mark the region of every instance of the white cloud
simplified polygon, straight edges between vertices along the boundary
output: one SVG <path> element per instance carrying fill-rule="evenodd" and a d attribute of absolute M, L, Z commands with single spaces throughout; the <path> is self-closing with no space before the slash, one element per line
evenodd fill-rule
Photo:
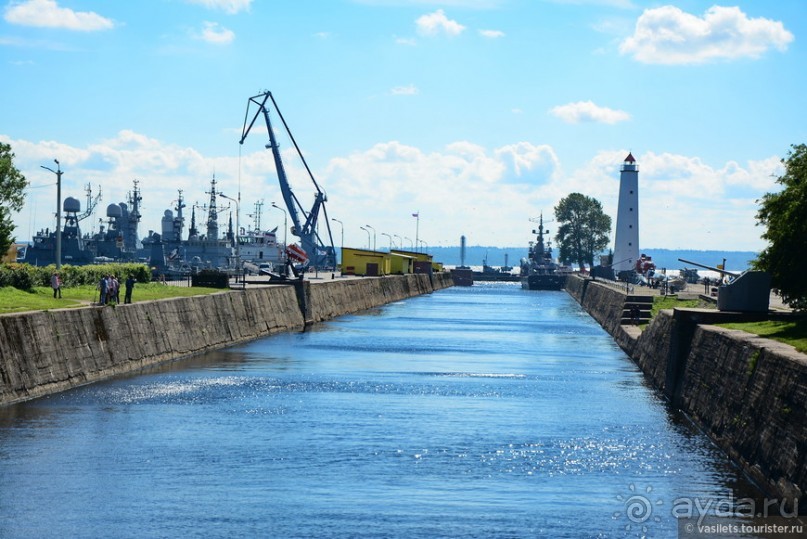
<path fill-rule="evenodd" d="M 418 88 L 412 84 L 405 86 L 400 86 L 392 88 L 390 92 L 392 96 L 393 95 L 415 95 L 419 93 Z"/>
<path fill-rule="evenodd" d="M 115 25 L 112 20 L 92 12 L 79 12 L 66 8 L 59 7 L 55 0 L 27 0 L 22 2 L 12 3 L 5 10 L 4 18 L 8 23 L 26 26 L 53 28 L 59 28 L 77 31 L 95 31 L 112 29 Z"/>
<path fill-rule="evenodd" d="M 632 55 L 639 62 L 653 64 L 697 64 L 719 59 L 757 58 L 773 47 L 783 52 L 794 39 L 793 34 L 786 30 L 781 22 L 762 18 L 750 18 L 737 7 L 726 7 L 714 6 L 708 9 L 702 18 L 686 13 L 674 6 L 665 6 L 644 11 L 637 21 L 634 34 L 620 43 L 620 53 Z"/>
<path fill-rule="evenodd" d="M 317 32 L 313 34 L 314 36 L 315 37 L 324 40 L 330 38 L 331 34 L 329 32 L 321 31 L 322 32 Z"/>
<path fill-rule="evenodd" d="M 185 0 L 189 3 L 203 6 L 209 9 L 221 10 L 230 14 L 236 14 L 242 11 L 248 11 L 253 0 Z"/>
<path fill-rule="evenodd" d="M 494 39 L 500 38 L 505 36 L 504 32 L 497 30 L 479 30 L 479 34 L 485 38 Z"/>
<path fill-rule="evenodd" d="M 465 26 L 461 25 L 457 21 L 448 19 L 442 9 L 439 9 L 433 13 L 421 16 L 416 21 L 417 32 L 422 35 L 431 36 L 436 36 L 441 34 L 445 34 L 451 36 L 457 36 L 465 30 Z"/>
<path fill-rule="evenodd" d="M 591 101 L 580 101 L 554 107 L 548 112 L 568 123 L 589 122 L 597 122 L 611 124 L 629 120 L 630 116 L 627 112 L 599 106 Z"/>
<path fill-rule="evenodd" d="M 560 199 L 575 191 L 600 200 L 607 214 L 616 217 L 620 165 L 629 151 L 625 149 L 601 151 L 569 172 L 565 172 L 553 146 L 522 141 L 491 149 L 469 141 L 457 141 L 433 153 L 394 140 L 341 156 L 335 156 L 313 174 L 328 193 L 328 216 L 343 220 L 347 245 L 364 245 L 368 238 L 358 227 L 369 223 L 379 232 L 415 238 L 413 212 L 420 210 L 420 237 L 432 245 L 457 245 L 462 234 L 474 245 L 525 246 L 531 238 L 529 218 L 542 213 L 548 219 Z M 246 210 L 259 200 L 281 201 L 271 152 L 261 149 L 240 156 L 207 156 L 190 147 L 169 144 L 134 131 L 121 131 L 111 138 L 79 148 L 55 141 L 28 142 L 0 135 L 0 140 L 11 145 L 16 156 L 15 163 L 35 188 L 28 190 L 25 209 L 15 217 L 17 239 L 26 239 L 39 228 L 52 227 L 55 189 L 53 175 L 39 167 L 59 158 L 63 172 L 63 194 L 84 201 L 83 188 L 88 182 L 103 189 L 103 200 L 95 217 L 81 223 L 83 232 L 91 232 L 108 204 L 124 201 L 134 179 L 139 179 L 143 197 L 141 237 L 150 229 L 159 231 L 160 219 L 182 188 L 188 205 L 208 202 L 205 192 L 214 173 L 220 190 L 229 194 L 242 190 L 242 223 L 246 222 Z M 757 198 L 778 189 L 773 177 L 782 174 L 780 159 L 775 156 L 743 164 L 732 161 L 714 167 L 696 156 L 634 151 L 639 167 L 641 244 L 648 247 L 741 250 L 756 250 L 764 245 L 756 224 Z M 313 200 L 313 187 L 291 148 L 283 154 L 286 170 L 299 200 Z M 283 222 L 279 211 L 263 214 L 263 226 L 271 228 Z"/>
<path fill-rule="evenodd" d="M 215 45 L 224 45 L 232 43 L 235 38 L 235 34 L 230 30 L 220 26 L 217 22 L 203 22 L 203 27 L 198 37 L 202 40 Z"/>
<path fill-rule="evenodd" d="M 415 46 L 417 43 L 415 39 L 413 38 L 402 38 L 399 37 L 395 38 L 395 43 L 399 45 L 410 46 Z"/>

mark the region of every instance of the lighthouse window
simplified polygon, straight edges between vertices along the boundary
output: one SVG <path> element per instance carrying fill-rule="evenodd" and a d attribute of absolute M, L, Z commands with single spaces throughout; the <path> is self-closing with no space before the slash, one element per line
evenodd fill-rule
<path fill-rule="evenodd" d="M 633 208 L 629 208 L 629 211 L 632 212 L 633 210 Z"/>
<path fill-rule="evenodd" d="M 629 225 L 629 228 L 632 229 L 632 225 Z"/>

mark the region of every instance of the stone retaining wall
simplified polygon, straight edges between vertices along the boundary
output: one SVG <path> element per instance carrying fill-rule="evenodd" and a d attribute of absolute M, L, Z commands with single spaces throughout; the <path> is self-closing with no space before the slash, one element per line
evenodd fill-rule
<path fill-rule="evenodd" d="M 575 276 L 569 278 L 566 289 L 615 339 L 670 401 L 672 405 L 683 411 L 770 495 L 789 499 L 802 498 L 807 486 L 807 355 L 799 353 L 791 346 L 736 330 L 728 330 L 712 325 L 734 315 L 688 308 L 663 311 L 641 332 L 636 326 L 620 326 L 617 317 L 625 300 L 625 293 L 605 285 Z"/>
<path fill-rule="evenodd" d="M 32 399 L 174 359 L 285 331 L 301 331 L 307 322 L 316 322 L 453 286 L 449 273 L 425 274 L 362 279 L 347 279 L 305 284 L 309 316 L 304 319 L 294 286 L 276 286 L 229 291 L 208 295 L 137 303 L 112 307 L 94 307 L 35 312 L 0 316 L 0 405 Z"/>

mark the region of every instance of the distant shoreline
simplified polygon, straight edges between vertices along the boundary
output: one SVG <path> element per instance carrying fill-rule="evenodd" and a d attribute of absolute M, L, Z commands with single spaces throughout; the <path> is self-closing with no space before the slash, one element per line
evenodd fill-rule
<path fill-rule="evenodd" d="M 681 258 L 713 267 L 722 263 L 726 258 L 726 269 L 730 271 L 743 271 L 749 269 L 752 261 L 758 256 L 758 252 L 750 251 L 692 250 L 652 248 L 642 248 L 640 252 L 651 256 L 657 267 L 676 270 L 686 267 L 695 267 L 677 260 Z M 494 267 L 502 267 L 505 263 L 505 255 L 507 255 L 507 266 L 518 267 L 521 258 L 527 256 L 527 247 L 466 246 L 465 264 L 469 266 L 481 266 L 487 257 L 487 264 Z M 460 265 L 460 246 L 451 246 L 449 247 L 430 247 L 425 250 L 433 256 L 435 260 L 450 266 Z M 557 255 L 556 248 L 552 253 Z"/>

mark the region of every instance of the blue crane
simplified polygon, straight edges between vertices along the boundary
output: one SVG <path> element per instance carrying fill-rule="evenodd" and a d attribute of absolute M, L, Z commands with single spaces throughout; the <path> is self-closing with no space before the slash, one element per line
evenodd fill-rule
<path fill-rule="evenodd" d="M 265 92 L 249 98 L 240 144 L 244 142 L 259 116 L 263 116 L 269 137 L 269 143 L 264 146 L 272 152 L 282 196 L 292 222 L 291 233 L 300 238 L 301 247 L 308 257 L 309 263 L 318 268 L 336 268 L 336 259 L 332 235 L 325 205 L 327 196 L 317 183 L 270 91 Z M 310 211 L 306 212 L 291 188 L 287 177 L 274 131 L 272 127 L 268 105 L 270 101 L 296 150 L 316 190 L 314 203 Z M 324 245 L 319 235 L 317 228 L 320 211 L 322 211 L 330 245 Z M 250 120 L 250 109 L 257 108 Z"/>

